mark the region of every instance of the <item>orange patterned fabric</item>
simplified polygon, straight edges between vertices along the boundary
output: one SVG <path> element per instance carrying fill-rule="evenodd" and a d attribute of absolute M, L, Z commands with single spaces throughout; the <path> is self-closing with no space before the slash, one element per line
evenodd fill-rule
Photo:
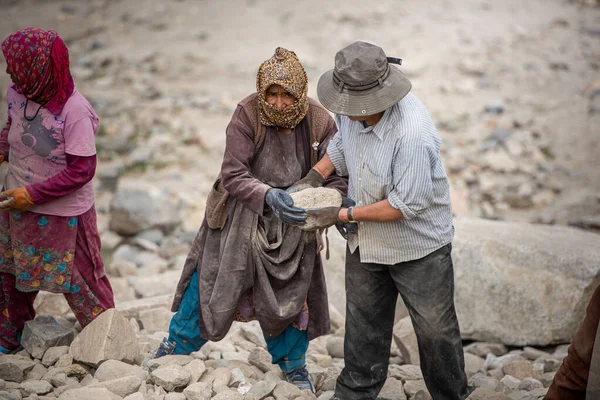
<path fill-rule="evenodd" d="M 54 114 L 60 114 L 64 105 L 73 92 L 74 88 L 73 80 L 69 70 L 69 57 L 67 48 L 62 40 L 55 31 L 27 28 L 16 32 L 8 36 L 2 43 L 2 51 L 8 66 L 7 71 L 11 76 L 17 92 L 24 95 L 28 99 L 44 106 Z"/>
<path fill-rule="evenodd" d="M 307 95 L 308 87 L 308 81 L 306 73 L 298 58 L 294 52 L 278 47 L 275 52 L 274 56 L 264 62 L 259 68 L 257 76 L 257 83 L 258 103 L 260 114 L 260 121 L 263 125 L 270 126 L 277 126 L 291 129 L 298 125 L 306 115 L 309 107 Z M 265 97 L 266 92 L 269 87 L 275 84 L 281 86 L 296 99 L 294 105 L 280 110 L 271 105 L 266 102 Z"/>

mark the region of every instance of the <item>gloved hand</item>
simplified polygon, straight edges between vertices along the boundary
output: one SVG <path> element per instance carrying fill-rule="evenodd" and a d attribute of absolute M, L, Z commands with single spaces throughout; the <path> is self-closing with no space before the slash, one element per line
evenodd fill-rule
<path fill-rule="evenodd" d="M 339 222 L 341 222 L 338 218 L 338 214 L 341 207 L 326 207 L 316 210 L 306 210 L 306 214 L 308 214 L 308 219 L 307 217 L 306 222 L 302 227 L 302 229 L 308 231 L 315 231 L 319 229 L 323 229 L 331 226 Z"/>
<path fill-rule="evenodd" d="M 287 189 L 287 193 L 293 193 L 309 188 L 314 188 L 321 187 L 326 180 L 314 168 L 309 171 L 305 177 L 299 180 Z"/>
<path fill-rule="evenodd" d="M 1 206 L 0 205 L 0 209 L 4 211 L 25 211 L 35 204 L 34 203 L 26 189 L 27 188 L 17 188 L 4 191 L 0 194 L 0 198 L 7 198 L 10 200 L 5 204 Z"/>
<path fill-rule="evenodd" d="M 286 191 L 276 188 L 272 188 L 267 191 L 265 201 L 271 208 L 276 216 L 284 223 L 292 225 L 301 225 L 306 221 L 307 216 L 304 210 L 293 206 L 293 199 Z"/>
<path fill-rule="evenodd" d="M 351 222 L 341 222 L 341 221 L 335 224 L 337 229 L 344 239 L 348 240 L 348 234 L 352 233 L 356 233 L 358 229 L 358 224 Z M 347 208 L 355 206 L 355 201 L 346 197 L 342 197 L 342 208 Z"/>

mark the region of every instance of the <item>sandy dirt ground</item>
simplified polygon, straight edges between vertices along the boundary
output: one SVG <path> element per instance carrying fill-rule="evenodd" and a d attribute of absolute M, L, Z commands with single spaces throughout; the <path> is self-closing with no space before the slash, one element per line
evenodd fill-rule
<path fill-rule="evenodd" d="M 458 148 L 476 149 L 495 127 L 514 129 L 515 121 L 525 121 L 526 129 L 515 130 L 515 134 L 527 134 L 544 145 L 545 155 L 559 186 L 551 200 L 523 208 L 503 207 L 501 218 L 536 222 L 545 214 L 552 223 L 567 224 L 580 216 L 600 219 L 600 7 L 564 0 L 431 0 L 334 1 L 198 0 L 164 1 L 138 0 L 95 0 L 83 1 L 0 0 L 0 38 L 28 25 L 56 29 L 70 47 L 73 74 L 79 89 L 93 102 L 105 124 L 109 139 L 117 142 L 122 133 L 130 131 L 128 116 L 138 127 L 165 124 L 179 129 L 168 132 L 179 147 L 199 140 L 205 152 L 190 151 L 190 162 L 181 167 L 192 176 L 203 176 L 209 181 L 218 171 L 223 146 L 224 130 L 237 101 L 254 90 L 257 66 L 279 46 L 294 50 L 305 66 L 310 80 L 309 95 L 316 97 L 316 83 L 321 74 L 332 67 L 336 51 L 358 39 L 381 45 L 388 55 L 404 58 L 402 69 L 413 82 L 413 92 L 426 104 L 442 135 L 445 159 Z M 475 206 L 482 198 L 472 195 L 460 212 L 479 216 Z M 504 110 L 501 115 L 483 112 L 489 101 L 501 101 Z M 451 175 L 454 187 L 464 186 L 463 166 Z M 472 157 L 479 157 L 475 149 L 462 152 L 467 171 Z M 4 96 L 9 79 L 7 74 L 0 81 L 0 96 Z M 157 150 L 152 157 L 169 160 L 168 155 Z M 6 109 L 1 107 L 0 118 L 5 119 Z M 512 179 L 510 172 L 501 179 Z"/>

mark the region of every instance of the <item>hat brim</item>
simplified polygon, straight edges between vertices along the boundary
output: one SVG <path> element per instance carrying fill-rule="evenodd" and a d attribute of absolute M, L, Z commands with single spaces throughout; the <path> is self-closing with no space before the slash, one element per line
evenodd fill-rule
<path fill-rule="evenodd" d="M 386 79 L 379 85 L 371 89 L 363 91 L 351 91 L 345 88 L 340 92 L 338 88 L 333 84 L 333 69 L 328 71 L 322 75 L 318 82 L 317 91 L 318 98 L 322 105 L 330 111 L 336 114 L 351 116 L 366 116 L 376 114 L 385 110 L 397 103 L 409 93 L 412 87 L 411 83 L 398 68 L 390 66 L 390 73 Z"/>

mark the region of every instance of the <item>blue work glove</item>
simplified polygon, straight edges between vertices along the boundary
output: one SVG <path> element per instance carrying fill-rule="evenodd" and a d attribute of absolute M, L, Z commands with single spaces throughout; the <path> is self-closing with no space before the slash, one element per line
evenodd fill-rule
<path fill-rule="evenodd" d="M 286 191 L 275 188 L 271 188 L 266 192 L 265 202 L 270 206 L 274 213 L 283 223 L 291 225 L 302 225 L 305 223 L 307 216 L 304 210 L 293 206 L 293 199 Z"/>
<path fill-rule="evenodd" d="M 350 222 L 345 223 L 343 222 L 339 222 L 335 224 L 337 229 L 344 239 L 348 240 L 348 234 L 352 233 L 356 233 L 358 229 L 358 224 Z M 349 198 L 343 197 L 342 200 L 342 208 L 347 208 L 355 206 L 355 202 Z"/>

